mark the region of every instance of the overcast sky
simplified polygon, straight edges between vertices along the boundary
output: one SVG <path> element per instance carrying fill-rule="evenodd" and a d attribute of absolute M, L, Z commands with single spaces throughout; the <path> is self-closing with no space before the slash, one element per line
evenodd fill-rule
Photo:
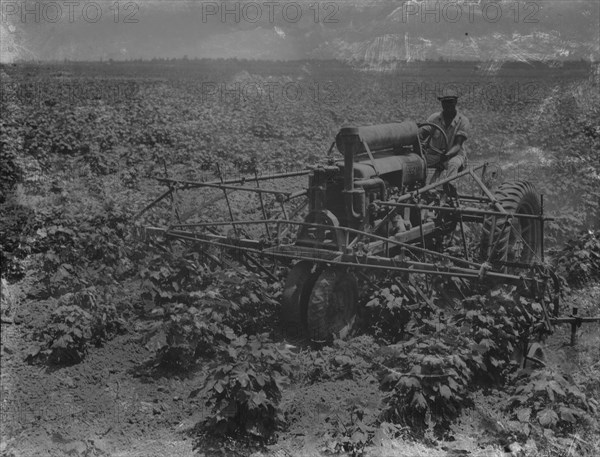
<path fill-rule="evenodd" d="M 374 53 L 385 59 L 435 59 L 441 56 L 450 59 L 491 60 L 500 58 L 508 60 L 573 59 L 598 60 L 600 43 L 600 0 L 556 1 L 552 0 L 520 1 L 437 0 L 417 1 L 372 0 L 331 2 L 325 1 L 180 1 L 176 0 L 126 1 L 44 0 L 12 1 L 1 0 L 2 9 L 0 58 L 4 63 L 20 59 L 53 60 L 115 60 L 163 58 L 230 57 L 258 59 L 287 59 L 328 58 L 359 59 Z"/>

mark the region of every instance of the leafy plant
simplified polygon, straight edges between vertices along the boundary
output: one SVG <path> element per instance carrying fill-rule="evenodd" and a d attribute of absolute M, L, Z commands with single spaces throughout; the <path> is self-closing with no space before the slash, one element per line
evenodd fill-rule
<path fill-rule="evenodd" d="M 347 453 L 353 457 L 358 457 L 364 455 L 366 447 L 372 444 L 376 429 L 375 426 L 366 423 L 366 418 L 367 414 L 363 406 L 354 404 L 350 409 L 349 420 L 343 421 L 338 414 L 328 416 L 324 419 L 327 425 L 326 439 L 328 448 L 333 452 L 338 453 L 342 452 Z"/>
<path fill-rule="evenodd" d="M 446 327 L 436 334 L 412 338 L 408 341 L 388 347 L 381 368 L 381 388 L 388 393 L 385 398 L 386 406 L 382 414 L 383 419 L 411 427 L 417 434 L 425 432 L 430 417 L 437 425 L 437 431 L 441 433 L 468 403 L 468 390 L 472 380 L 474 366 L 483 367 L 483 360 L 479 354 L 470 350 L 470 342 L 453 327 Z"/>
<path fill-rule="evenodd" d="M 557 252 L 555 259 L 558 274 L 562 276 L 570 286 L 581 286 L 590 281 L 600 279 L 600 231 L 587 231 L 575 239 L 569 240 L 566 244 L 564 248 Z"/>
<path fill-rule="evenodd" d="M 541 319 L 542 308 L 538 303 L 532 302 L 517 294 L 512 290 L 501 287 L 490 291 L 484 296 L 479 295 L 467 298 L 462 302 L 464 310 L 452 317 L 452 321 L 460 328 L 464 335 L 472 339 L 472 348 L 482 355 L 486 368 L 475 372 L 478 384 L 500 384 L 506 381 L 508 375 L 514 371 L 518 366 L 515 355 L 519 355 L 528 339 L 534 337 L 534 327 Z"/>
<path fill-rule="evenodd" d="M 388 344 L 403 340 L 406 336 L 406 329 L 411 317 L 411 311 L 415 309 L 414 302 L 409 295 L 396 284 L 392 284 L 388 287 L 384 287 L 374 292 L 366 304 L 366 323 L 367 331 L 379 340 Z"/>
<path fill-rule="evenodd" d="M 249 336 L 242 335 L 220 349 L 220 359 L 211 364 L 211 371 L 205 383 L 209 397 L 207 404 L 215 414 L 206 421 L 205 426 L 208 433 L 220 435 L 233 435 L 250 436 L 262 442 L 270 440 L 277 429 L 282 426 L 282 412 L 279 407 L 283 388 L 289 381 L 291 370 L 289 350 L 270 342 L 266 334 Z"/>
<path fill-rule="evenodd" d="M 362 335 L 347 341 L 335 340 L 332 346 L 326 346 L 317 351 L 302 351 L 298 356 L 300 370 L 309 383 L 315 383 L 328 380 L 357 379 L 371 375 L 372 358 L 378 346 L 370 335 Z"/>
<path fill-rule="evenodd" d="M 0 238 L 2 241 L 0 248 L 0 274 L 11 280 L 17 280 L 22 278 L 25 274 L 25 269 L 23 265 L 23 261 L 36 248 L 33 241 L 36 230 L 41 227 L 41 218 L 32 210 L 22 205 L 14 203 L 5 203 L 1 209 L 3 215 L 0 219 Z"/>
<path fill-rule="evenodd" d="M 434 316 L 434 310 L 425 306 L 425 311 L 413 312 L 407 325 L 413 336 L 407 341 L 400 342 L 382 349 L 381 371 L 380 380 L 382 389 L 388 392 L 382 418 L 411 427 L 418 433 L 424 434 L 430 421 L 434 423 L 436 433 L 441 434 L 469 401 L 469 389 L 477 386 L 501 385 L 518 366 L 513 359 L 513 352 L 531 335 L 534 324 L 539 321 L 540 306 L 517 295 L 515 290 L 498 288 L 491 291 L 485 296 L 474 296 L 462 301 L 465 309 L 450 317 L 445 317 L 439 309 Z"/>
<path fill-rule="evenodd" d="M 210 277 L 212 281 L 207 289 L 230 301 L 236 305 L 236 312 L 228 314 L 226 321 L 228 325 L 232 327 L 237 334 L 257 334 L 274 331 L 276 327 L 276 316 L 280 305 L 278 300 L 281 294 L 281 284 L 277 282 L 267 282 L 262 276 L 241 267 L 230 270 L 222 270 L 212 273 Z"/>
<path fill-rule="evenodd" d="M 155 250 L 150 252 L 145 260 L 145 265 L 139 269 L 139 274 L 142 280 L 142 298 L 149 309 L 157 305 L 164 305 L 175 302 L 190 304 L 195 300 L 190 292 L 204 289 L 209 282 L 206 277 L 209 270 L 201 263 L 199 254 L 195 252 L 183 253 L 180 246 L 179 249 L 159 251 Z"/>
<path fill-rule="evenodd" d="M 37 358 L 47 358 L 48 363 L 60 365 L 69 365 L 81 362 L 87 353 L 91 344 L 98 346 L 113 335 L 121 331 L 124 327 L 124 323 L 112 302 L 105 302 L 95 288 L 90 288 L 79 292 L 66 294 L 58 302 L 58 306 L 51 314 L 47 325 L 43 328 L 38 336 L 44 343 L 40 348 L 39 352 L 30 354 L 30 359 Z"/>
<path fill-rule="evenodd" d="M 508 401 L 506 408 L 515 420 L 521 422 L 523 427 L 540 427 L 544 429 L 550 429 L 563 436 L 573 433 L 577 424 L 591 425 L 595 421 L 593 417 L 598 407 L 598 402 L 588 398 L 573 382 L 568 380 L 560 374 L 547 369 L 517 378 L 516 384 Z"/>
<path fill-rule="evenodd" d="M 156 310 L 156 314 L 163 316 L 163 320 L 146 338 L 153 341 L 151 345 L 157 346 L 157 361 L 168 368 L 185 371 L 191 369 L 200 357 L 213 357 L 219 350 L 220 345 L 228 343 L 236 337 L 234 331 L 224 323 L 224 318 L 237 308 L 235 304 L 212 295 L 199 292 L 196 295 L 196 303 L 192 306 L 180 303 L 172 304 Z"/>
<path fill-rule="evenodd" d="M 126 241 L 126 216 L 118 212 L 101 212 L 84 216 L 79 219 L 68 216 L 52 215 L 48 217 L 47 225 L 36 232 L 37 250 L 40 254 L 39 270 L 41 274 L 39 280 L 47 295 L 59 296 L 65 293 L 77 291 L 93 285 L 111 285 L 134 275 L 135 267 L 130 259 L 131 247 Z"/>

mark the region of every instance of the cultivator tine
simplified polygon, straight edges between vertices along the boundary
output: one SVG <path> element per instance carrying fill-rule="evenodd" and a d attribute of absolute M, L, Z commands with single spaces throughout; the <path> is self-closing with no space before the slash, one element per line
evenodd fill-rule
<path fill-rule="evenodd" d="M 543 264 L 544 262 L 544 196 L 542 193 L 540 196 L 540 233 L 541 255 L 541 260 Z"/>
<path fill-rule="evenodd" d="M 274 281 L 278 281 L 278 278 L 263 265 L 257 260 L 253 258 L 253 257 L 246 253 L 244 253 L 244 255 L 249 262 L 250 262 L 257 268 L 264 273 Z"/>
<path fill-rule="evenodd" d="M 428 297 L 418 285 L 412 276 L 409 280 L 409 281 L 412 287 L 416 290 L 418 295 L 426 302 L 432 309 L 436 309 L 437 307 L 433 302 L 430 297 Z"/>
<path fill-rule="evenodd" d="M 226 187 L 222 187 L 227 206 L 230 217 L 235 235 L 236 235 L 237 238 L 238 236 L 237 228 L 234 222 L 233 212 L 232 211 Z M 216 166 L 219 178 L 223 185 L 224 181 L 219 164 L 217 161 Z"/>
<path fill-rule="evenodd" d="M 175 195 L 177 192 L 177 184 L 169 183 L 169 188 L 171 191 L 169 196 L 170 198 L 172 211 L 173 211 L 179 223 L 181 223 L 181 219 L 175 199 Z M 166 161 L 163 156 L 162 160 L 165 173 L 165 179 L 169 179 L 167 166 Z"/>
<path fill-rule="evenodd" d="M 488 164 L 489 163 L 485 162 L 481 172 L 481 179 L 484 183 L 485 185 L 485 178 L 487 170 Z M 482 197 L 484 194 L 483 189 L 481 192 Z M 486 185 L 486 187 L 490 187 L 488 186 Z"/>
<path fill-rule="evenodd" d="M 262 193 L 258 193 L 263 217 L 265 220 L 268 219 L 266 212 L 266 210 L 264 204 Z M 254 171 L 256 182 L 256 188 L 260 188 L 259 180 L 258 179 L 258 175 L 256 167 L 255 166 Z M 268 223 L 265 223 L 265 228 L 267 236 L 270 240 L 271 237 L 269 229 Z"/>
<path fill-rule="evenodd" d="M 223 261 L 210 254 L 204 249 L 198 249 L 200 252 L 203 258 L 207 258 L 208 259 L 212 262 L 219 267 L 223 268 L 224 265 Z"/>
<path fill-rule="evenodd" d="M 137 220 L 140 216 L 160 202 L 165 198 L 169 196 L 173 192 L 173 188 L 169 188 L 169 190 L 168 190 L 162 194 L 150 203 L 135 215 L 134 214 L 133 220 Z"/>
<path fill-rule="evenodd" d="M 425 237 L 423 228 L 423 224 L 419 224 L 420 233 L 421 245 L 424 250 L 426 246 L 425 241 Z M 425 280 L 426 288 L 429 289 L 429 280 L 428 276 L 425 276 Z M 427 259 L 425 250 L 422 252 L 423 256 L 423 262 Z M 417 208 L 422 215 L 422 210 L 419 203 L 417 203 Z"/>
<path fill-rule="evenodd" d="M 507 213 L 503 206 L 499 202 L 497 198 L 494 195 L 481 180 L 474 172 L 473 170 L 469 169 L 470 174 L 480 187 L 481 189 L 494 205 L 497 211 L 504 213 Z"/>
<path fill-rule="evenodd" d="M 494 217 L 491 222 L 490 237 L 488 241 L 489 244 L 488 249 L 486 260 L 489 263 L 491 260 L 492 255 L 494 250 L 495 244 L 494 236 L 495 234 L 497 222 L 497 218 Z"/>
<path fill-rule="evenodd" d="M 180 215 L 178 202 L 179 198 L 178 187 L 176 183 L 173 187 L 174 189 L 170 196 L 172 208 L 176 218 L 179 223 L 182 223 L 181 217 Z"/>
<path fill-rule="evenodd" d="M 278 199 L 282 212 L 283 218 L 286 220 L 288 220 L 287 214 L 284 203 L 283 199 Z"/>
<path fill-rule="evenodd" d="M 463 219 L 462 214 L 459 214 L 459 219 L 461 235 L 463 246 L 465 258 L 470 261 L 470 258 L 467 245 Z"/>

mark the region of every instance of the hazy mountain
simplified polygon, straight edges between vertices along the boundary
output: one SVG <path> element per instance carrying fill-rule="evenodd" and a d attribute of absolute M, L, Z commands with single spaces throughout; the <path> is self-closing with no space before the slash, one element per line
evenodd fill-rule
<path fill-rule="evenodd" d="M 557 60 L 598 60 L 600 53 L 600 4 L 597 0 L 516 2 L 426 0 L 422 1 L 364 0 L 358 1 L 320 2 L 318 9 L 313 1 L 277 2 L 271 11 L 265 2 L 211 2 L 199 1 L 91 2 L 96 6 L 85 8 L 81 1 L 70 12 L 67 3 L 29 0 L 26 12 L 13 10 L 24 2 L 3 2 L 0 28 L 1 58 L 5 63 L 17 59 L 64 60 L 137 59 L 195 57 L 230 57 L 280 60 L 314 58 L 319 59 L 342 59 L 364 67 L 378 69 L 390 68 L 402 61 L 433 59 L 474 60 L 487 62 Z"/>

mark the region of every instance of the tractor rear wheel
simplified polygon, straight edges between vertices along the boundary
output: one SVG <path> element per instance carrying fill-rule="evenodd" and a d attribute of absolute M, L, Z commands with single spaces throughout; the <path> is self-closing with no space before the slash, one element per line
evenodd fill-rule
<path fill-rule="evenodd" d="M 324 342 L 331 338 L 333 333 L 337 333 L 352 322 L 358 311 L 358 287 L 356 278 L 350 273 L 341 268 L 328 268 L 321 273 L 316 281 L 309 299 L 307 317 L 308 332 L 312 340 L 318 342 Z"/>
<path fill-rule="evenodd" d="M 291 268 L 286 279 L 282 295 L 282 306 L 280 319 L 284 338 L 290 342 L 301 343 L 307 339 L 306 324 L 307 307 L 311 291 L 319 273 L 314 263 L 307 261 L 300 261 Z"/>
<path fill-rule="evenodd" d="M 502 262 L 530 263 L 541 255 L 541 246 L 540 221 L 535 219 L 514 217 L 505 228 L 506 218 L 501 216 L 486 216 L 483 223 L 483 227 L 480 251 L 482 262 L 489 259 L 492 265 Z M 540 215 L 540 197 L 532 184 L 528 182 L 508 182 L 503 184 L 495 191 L 495 196 L 504 209 L 509 213 Z"/>

